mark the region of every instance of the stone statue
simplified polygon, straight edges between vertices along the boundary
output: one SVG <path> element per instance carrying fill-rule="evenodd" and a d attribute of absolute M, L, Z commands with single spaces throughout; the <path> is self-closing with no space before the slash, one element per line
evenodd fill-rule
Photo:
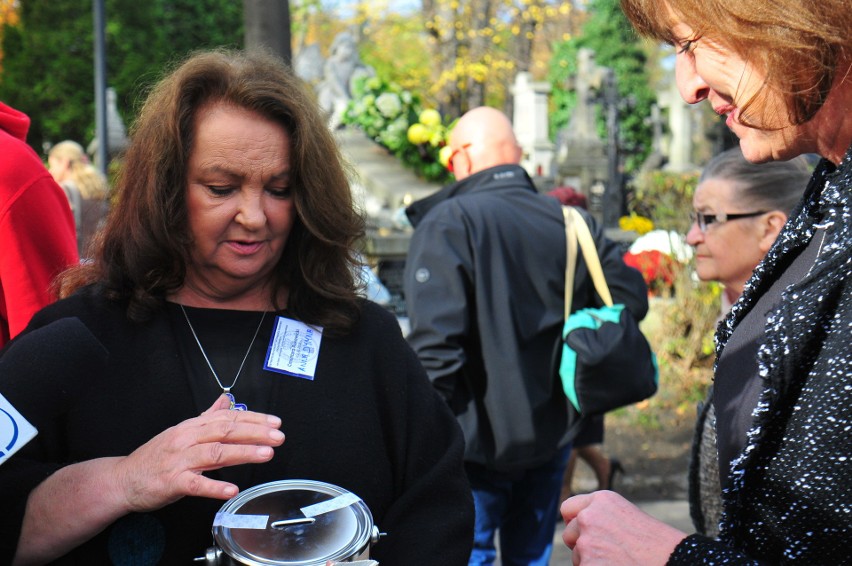
<path fill-rule="evenodd" d="M 352 97 L 352 86 L 355 80 L 362 77 L 375 75 L 374 70 L 361 61 L 357 50 L 357 46 L 354 36 L 349 32 L 341 32 L 334 39 L 330 49 L 329 56 L 323 66 L 323 79 L 317 86 L 318 103 L 329 115 L 329 127 L 334 130 L 340 125 L 342 116 L 348 103 Z"/>
<path fill-rule="evenodd" d="M 318 83 L 322 80 L 323 76 L 324 57 L 321 54 L 319 45 L 316 43 L 302 47 L 294 58 L 294 70 L 297 76 L 298 76 L 315 88 Z"/>

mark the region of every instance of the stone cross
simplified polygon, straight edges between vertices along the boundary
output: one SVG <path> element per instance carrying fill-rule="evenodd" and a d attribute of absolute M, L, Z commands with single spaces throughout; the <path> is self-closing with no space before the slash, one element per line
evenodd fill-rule
<path fill-rule="evenodd" d="M 607 150 L 597 131 L 596 108 L 599 99 L 607 69 L 596 65 L 594 50 L 582 47 L 577 53 L 577 72 L 568 82 L 565 87 L 576 91 L 576 102 L 568 126 L 559 132 L 556 160 L 557 164 L 557 184 L 567 185 L 575 187 L 589 199 L 590 210 L 595 214 L 600 215 L 602 198 L 607 180 Z"/>
<path fill-rule="evenodd" d="M 575 140 L 596 141 L 600 139 L 597 131 L 595 103 L 598 94 L 602 89 L 604 78 L 609 70 L 596 64 L 594 51 L 587 48 L 582 48 L 578 50 L 577 73 L 573 78 L 573 86 L 576 93 L 576 104 L 568 127 L 567 136 Z"/>

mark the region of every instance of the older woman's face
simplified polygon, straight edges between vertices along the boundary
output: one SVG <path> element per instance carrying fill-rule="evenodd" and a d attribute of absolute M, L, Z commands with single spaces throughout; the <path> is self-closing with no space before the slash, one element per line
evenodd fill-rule
<path fill-rule="evenodd" d="M 676 23 L 671 30 L 677 41 L 675 47 L 677 51 L 675 70 L 678 87 L 683 98 L 688 103 L 693 104 L 706 99 L 717 114 L 726 116 L 726 124 L 740 139 L 740 146 L 746 159 L 753 162 L 788 159 L 811 150 L 804 145 L 810 136 L 803 135 L 802 126 L 792 126 L 787 117 L 785 103 L 781 96 L 765 87 L 765 74 L 732 51 L 706 37 L 696 38 L 694 31 L 685 23 Z M 759 91 L 761 95 L 757 102 L 749 107 L 750 121 L 772 130 L 766 130 L 753 128 L 742 124 L 740 120 L 743 105 L 754 97 Z"/>
<path fill-rule="evenodd" d="M 267 292 L 273 270 L 281 257 L 293 225 L 295 213 L 290 186 L 290 138 L 283 127 L 251 111 L 224 104 L 213 104 L 199 110 L 196 116 L 193 146 L 189 157 L 187 176 L 187 204 L 189 228 L 193 241 L 191 263 L 188 267 L 185 287 L 219 299 L 236 299 L 261 290 Z"/>
<path fill-rule="evenodd" d="M 740 293 L 745 283 L 767 251 L 763 241 L 765 232 L 759 216 L 748 218 L 741 218 L 708 224 L 705 233 L 701 231 L 697 222 L 694 222 L 687 235 L 687 243 L 695 248 L 695 262 L 697 275 L 703 281 L 718 281 Z M 706 180 L 699 184 L 693 198 L 693 206 L 696 212 L 712 215 L 759 212 L 748 208 L 738 202 L 738 190 L 731 180 L 715 178 Z"/>

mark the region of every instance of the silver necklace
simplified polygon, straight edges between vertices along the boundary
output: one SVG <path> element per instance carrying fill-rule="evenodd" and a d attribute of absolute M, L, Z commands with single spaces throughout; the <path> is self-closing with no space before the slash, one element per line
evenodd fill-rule
<path fill-rule="evenodd" d="M 253 337 L 231 385 L 227 387 L 224 386 L 213 367 L 190 321 L 184 306 L 181 303 L 180 307 L 182 311 L 190 330 L 201 353 L 204 358 L 211 373 L 224 394 L 230 399 L 230 409 L 235 410 L 246 411 L 247 407 L 245 404 L 237 403 L 234 396 L 230 391 L 236 384 L 249 354 L 257 337 L 260 328 L 265 318 L 266 312 L 263 312 Z"/>

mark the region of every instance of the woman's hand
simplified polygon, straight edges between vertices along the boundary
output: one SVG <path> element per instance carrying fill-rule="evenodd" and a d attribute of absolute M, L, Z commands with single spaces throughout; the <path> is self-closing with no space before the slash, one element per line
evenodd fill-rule
<path fill-rule="evenodd" d="M 664 565 L 676 546 L 686 535 L 674 528 L 651 517 L 617 494 L 610 491 L 599 491 L 590 494 L 578 495 L 568 499 L 561 505 L 561 513 L 566 524 L 562 537 L 566 545 L 572 549 L 572 561 L 574 565 L 615 564 L 641 564 L 651 566 Z"/>
<path fill-rule="evenodd" d="M 273 457 L 273 447 L 283 444 L 284 436 L 278 429 L 282 423 L 278 417 L 253 412 L 228 410 L 231 401 L 223 395 L 202 415 L 185 421 L 161 433 L 126 457 L 99 458 L 65 466 L 39 484 L 29 496 L 14 564 L 38 564 L 50 562 L 90 539 L 120 517 L 130 512 L 155 510 L 188 495 L 228 500 L 239 491 L 235 485 L 203 477 L 204 471 L 240 464 L 266 462 Z"/>
<path fill-rule="evenodd" d="M 229 499 L 238 493 L 237 485 L 204 477 L 202 473 L 209 470 L 249 463 L 264 463 L 273 457 L 273 447 L 283 444 L 284 435 L 279 429 L 282 421 L 276 416 L 246 411 L 229 410 L 230 400 L 222 394 L 211 407 L 199 416 L 180 423 L 164 431 L 126 457 L 116 461 L 116 486 L 126 499 L 127 511 L 148 511 L 160 508 L 185 496 L 193 496 L 220 499 Z"/>

